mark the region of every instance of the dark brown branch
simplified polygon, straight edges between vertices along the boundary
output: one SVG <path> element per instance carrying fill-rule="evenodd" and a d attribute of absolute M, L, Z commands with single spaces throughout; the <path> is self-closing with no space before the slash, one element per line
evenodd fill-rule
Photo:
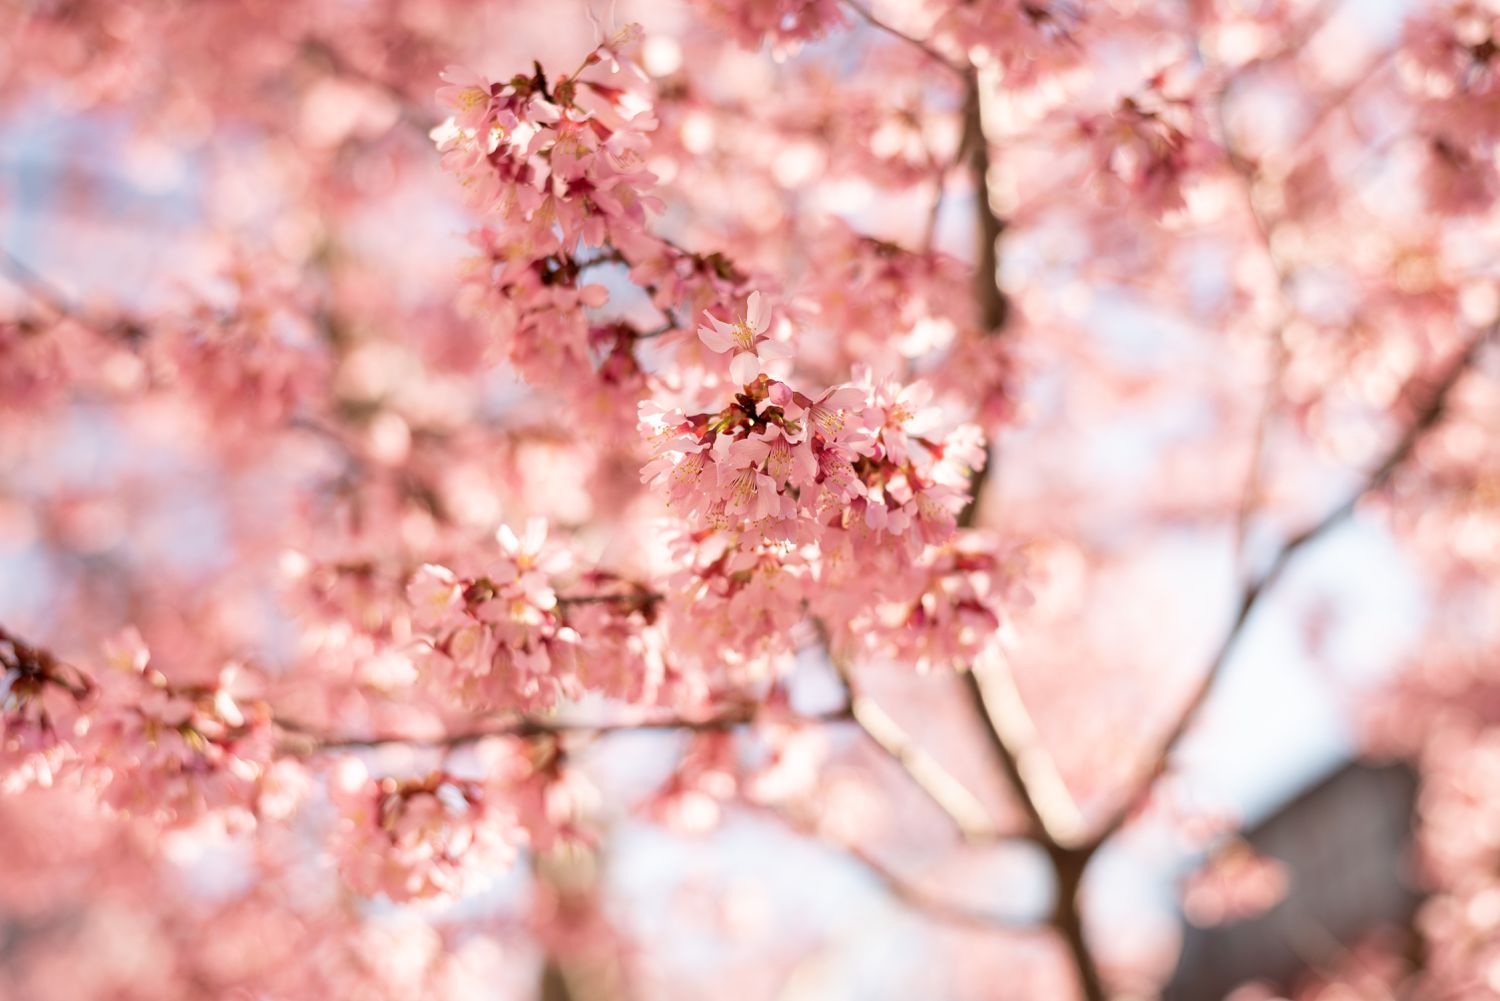
<path fill-rule="evenodd" d="M 979 240 L 975 279 L 975 290 L 979 322 L 984 333 L 991 336 L 998 334 L 1006 326 L 1010 313 L 1010 302 L 999 281 L 998 243 L 1009 223 L 994 210 L 990 185 L 992 162 L 991 149 L 984 128 L 982 87 L 976 71 L 970 75 L 964 114 L 964 145 L 968 152 L 975 185 L 975 209 Z"/>
<path fill-rule="evenodd" d="M 1054 887 L 1055 897 L 1050 923 L 1062 939 L 1072 962 L 1082 996 L 1088 1001 L 1105 1001 L 1109 997 L 1092 951 L 1087 941 L 1081 905 L 1081 885 L 1093 853 L 1093 849 L 1071 849 L 1054 847 L 1048 851 L 1055 879 Z"/>
<path fill-rule="evenodd" d="M 0 249 L 0 269 L 10 281 L 35 303 L 58 318 L 69 320 L 101 337 L 108 338 L 119 338 L 132 346 L 145 336 L 145 331 L 138 321 L 124 313 L 108 321 L 93 319 L 80 307 L 55 283 L 7 250 Z M 27 329 L 23 320 L 23 330 Z"/>
<path fill-rule="evenodd" d="M 431 748 L 459 748 L 491 737 L 510 736 L 527 737 L 576 735 L 597 736 L 628 731 L 667 731 L 706 732 L 719 731 L 755 723 L 760 706 L 752 703 L 726 710 L 718 715 L 697 718 L 674 715 L 659 715 L 592 722 L 523 716 L 457 731 L 430 735 L 411 734 L 353 735 L 329 734 L 312 725 L 279 714 L 263 703 L 258 703 L 258 713 L 289 738 L 282 749 L 290 753 L 308 755 L 337 750 L 364 749 L 395 745 Z M 90 675 L 43 648 L 27 643 L 0 625 L 0 669 L 62 687 L 81 700 L 97 689 Z M 799 721 L 811 723 L 854 722 L 853 707 L 847 703 L 827 711 L 801 717 Z M 198 697 L 211 693 L 211 689 L 189 686 L 173 686 L 168 689 L 176 695 Z"/>
<path fill-rule="evenodd" d="M 1009 223 L 994 210 L 990 190 L 991 149 L 984 130 L 983 93 L 978 70 L 969 73 L 960 150 L 967 150 L 975 187 L 975 216 L 978 239 L 974 280 L 977 319 L 984 336 L 997 336 L 1007 324 L 1011 311 L 1009 298 L 999 282 L 999 242 Z M 984 489 L 991 473 L 995 455 L 995 448 L 992 442 L 987 449 L 985 466 L 972 476 L 970 499 L 958 517 L 959 527 L 971 527 L 976 523 Z"/>
<path fill-rule="evenodd" d="M 557 605 L 563 607 L 599 604 L 651 605 L 663 600 L 664 596 L 658 592 L 642 588 L 623 593 L 578 595 L 574 596 L 557 596 Z"/>
<path fill-rule="evenodd" d="M 96 687 L 89 677 L 58 658 L 50 651 L 28 643 L 0 625 L 0 670 L 15 673 L 18 681 L 25 681 L 35 686 L 52 685 L 67 691 L 76 700 L 82 701 L 95 691 Z M 20 686 L 13 684 L 10 692 L 13 696 Z"/>
<path fill-rule="evenodd" d="M 1053 876 L 1055 899 L 1049 926 L 1063 940 L 1084 1001 L 1104 1001 L 1108 997 L 1084 931 L 1080 900 L 1081 883 L 1094 850 L 1078 844 L 1082 829 L 1081 815 L 1051 757 L 1043 747 L 1023 703 L 1003 665 L 986 685 L 976 666 L 961 675 L 973 707 L 984 723 L 983 729 L 995 761 L 1026 817 L 1026 835 L 1047 853 Z M 1010 320 L 1011 305 L 999 278 L 999 242 L 1009 224 L 994 209 L 991 189 L 992 151 L 984 130 L 983 88 L 977 70 L 969 72 L 961 149 L 966 150 L 975 185 L 975 215 L 978 238 L 974 284 L 977 319 L 985 336 L 998 336 Z M 997 452 L 991 443 L 985 468 L 972 477 L 971 498 L 957 520 L 961 528 L 974 526 Z"/>
<path fill-rule="evenodd" d="M 597 722 L 523 717 L 458 731 L 432 735 L 409 735 L 395 734 L 351 736 L 324 733 L 308 724 L 278 716 L 273 718 L 276 726 L 293 738 L 290 749 L 303 754 L 313 754 L 336 750 L 365 749 L 394 745 L 429 748 L 458 748 L 493 737 L 529 737 L 575 735 L 596 736 L 625 732 L 670 731 L 699 732 L 720 731 L 750 724 L 756 721 L 756 707 L 752 706 L 709 717 L 656 716 L 639 719 L 619 719 Z M 853 717 L 848 705 L 827 712 L 803 717 L 804 722 L 830 723 L 851 721 Z"/>

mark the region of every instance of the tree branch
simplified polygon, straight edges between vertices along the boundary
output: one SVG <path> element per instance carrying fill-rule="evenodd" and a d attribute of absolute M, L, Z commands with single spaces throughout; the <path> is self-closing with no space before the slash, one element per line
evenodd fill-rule
<path fill-rule="evenodd" d="M 999 833 L 988 811 L 972 792 L 943 768 L 939 762 L 918 744 L 872 699 L 851 691 L 849 704 L 853 719 L 863 732 L 901 767 L 938 807 L 952 819 L 960 834 L 967 841 L 993 840 Z"/>
<path fill-rule="evenodd" d="M 1055 847 L 1048 851 L 1055 879 L 1055 895 L 1051 924 L 1063 941 L 1073 965 L 1081 993 L 1087 1001 L 1105 1001 L 1109 996 L 1087 938 L 1081 904 L 1082 882 L 1093 853 L 1093 848 L 1074 849 Z"/>
<path fill-rule="evenodd" d="M 1028 837 L 1045 848 L 1071 849 L 1079 846 L 1084 832 L 1081 814 L 1053 760 L 1042 744 L 1013 680 L 1003 664 L 976 666 L 960 675 L 985 725 L 986 737 L 995 758 L 1028 818 Z"/>
<path fill-rule="evenodd" d="M 528 716 L 464 730 L 428 736 L 394 734 L 362 736 L 348 736 L 324 733 L 309 725 L 279 716 L 272 717 L 276 727 L 306 743 L 303 747 L 293 748 L 304 755 L 337 750 L 374 748 L 395 745 L 431 748 L 456 748 L 494 737 L 528 737 L 573 735 L 596 736 L 625 732 L 667 731 L 708 732 L 724 730 L 755 723 L 758 706 L 747 706 L 715 716 L 694 718 L 673 715 L 591 722 L 559 719 L 544 719 Z M 798 721 L 824 723 L 847 722 L 855 719 L 848 705 L 823 713 L 800 717 Z"/>
<path fill-rule="evenodd" d="M 978 321 L 985 336 L 997 336 L 1008 322 L 1011 312 L 1009 299 L 1000 284 L 998 243 L 1009 223 L 994 211 L 990 191 L 991 151 L 984 129 L 983 89 L 979 77 L 979 70 L 969 72 L 960 150 L 967 150 L 975 187 L 975 219 L 979 237 L 975 264 L 974 287 Z M 995 446 L 991 443 L 986 447 L 986 464 L 971 477 L 970 499 L 957 518 L 959 527 L 971 527 L 976 523 L 984 489 L 991 474 L 995 456 Z"/>
<path fill-rule="evenodd" d="M 979 238 L 975 280 L 975 291 L 980 325 L 983 332 L 991 336 L 998 334 L 1005 326 L 1010 316 L 1010 301 L 999 282 L 998 244 L 1009 223 L 993 209 L 990 175 L 992 167 L 991 149 L 984 128 L 984 98 L 978 70 L 969 73 L 964 115 L 964 143 L 968 151 L 975 185 L 975 215 Z"/>
<path fill-rule="evenodd" d="M 1222 674 L 1253 613 L 1269 589 L 1280 579 L 1292 559 L 1308 546 L 1350 517 L 1363 497 L 1382 488 L 1411 454 L 1418 443 L 1442 418 L 1451 392 L 1474 362 L 1484 345 L 1496 334 L 1500 322 L 1475 335 L 1446 370 L 1425 405 L 1385 457 L 1346 499 L 1329 511 L 1322 518 L 1284 542 L 1264 571 L 1243 589 L 1231 625 L 1217 647 L 1202 678 L 1174 725 L 1168 732 L 1143 779 L 1091 840 L 1096 847 L 1111 837 L 1144 802 L 1158 779 L 1166 772 L 1175 751 L 1200 714 L 1216 681 Z"/>
<path fill-rule="evenodd" d="M 759 809 L 773 816 L 797 834 L 820 842 L 856 863 L 878 882 L 895 900 L 933 919 L 970 929 L 991 930 L 999 929 L 1021 932 L 1039 933 L 1046 929 L 1028 920 L 974 909 L 946 899 L 925 889 L 895 871 L 866 850 L 845 840 L 836 840 L 819 831 L 815 823 L 788 809 L 759 804 Z M 745 804 L 754 808 L 758 804 Z"/>
<path fill-rule="evenodd" d="M 952 819 L 960 834 L 966 841 L 992 840 L 999 835 L 990 813 L 973 793 L 953 776 L 915 741 L 873 700 L 858 691 L 848 666 L 833 654 L 825 624 L 815 618 L 814 622 L 824 653 L 843 685 L 848 712 L 856 724 L 875 744 L 895 761 L 930 799 Z"/>
<path fill-rule="evenodd" d="M 950 60 L 926 41 L 905 33 L 879 18 L 865 6 L 855 0 L 844 0 L 845 4 L 871 26 L 915 47 L 937 63 L 961 78 L 967 78 L 967 70 Z"/>
<path fill-rule="evenodd" d="M 1081 883 L 1094 849 L 1079 842 L 1083 833 L 1082 817 L 1051 756 L 1043 746 L 1009 673 L 1002 664 L 981 678 L 979 664 L 960 675 L 999 767 L 1027 819 L 1027 836 L 1046 852 L 1052 872 L 1055 897 L 1049 924 L 1067 950 L 1082 996 L 1088 1001 L 1104 1001 L 1108 996 L 1084 931 L 1081 903 Z M 984 93 L 977 68 L 968 72 L 962 147 L 967 149 L 975 186 L 975 220 L 979 236 L 974 281 L 978 321 L 985 336 L 998 336 L 1010 319 L 1011 305 L 999 279 L 999 242 L 1009 223 L 995 211 L 990 186 L 992 166 L 991 148 L 984 130 Z M 984 489 L 991 475 L 997 451 L 989 444 L 986 465 L 971 480 L 971 498 L 957 519 L 960 527 L 971 527 L 976 523 Z"/>
<path fill-rule="evenodd" d="M 859 847 L 844 843 L 839 849 L 859 864 L 887 890 L 891 896 L 907 906 L 928 916 L 948 923 L 971 928 L 990 929 L 1000 928 L 1021 932 L 1040 932 L 1044 929 L 1027 920 L 972 909 L 963 905 L 944 899 L 908 880 Z"/>
<path fill-rule="evenodd" d="M 573 735 L 597 736 L 628 731 L 664 731 L 709 732 L 729 729 L 757 722 L 760 706 L 750 702 L 713 716 L 697 717 L 658 715 L 593 722 L 521 716 L 467 729 L 432 735 L 381 734 L 356 736 L 325 733 L 313 725 L 276 713 L 267 703 L 256 702 L 258 716 L 292 739 L 284 749 L 303 756 L 332 751 L 399 746 L 454 749 L 492 737 L 508 736 L 527 737 Z M 48 650 L 26 642 L 0 625 L 0 670 L 11 671 L 58 685 L 80 700 L 98 688 L 87 672 L 61 659 Z M 847 703 L 825 712 L 798 717 L 798 722 L 815 723 L 855 722 L 852 705 Z M 192 686 L 168 688 L 178 695 L 202 694 Z M 69 679 L 64 671 L 74 674 L 78 681 Z"/>
<path fill-rule="evenodd" d="M 78 311 L 64 292 L 8 250 L 0 249 L 0 268 L 21 291 L 36 302 L 62 317 L 77 319 Z"/>
<path fill-rule="evenodd" d="M 88 316 L 60 287 L 8 250 L 0 248 L 0 272 L 26 296 L 38 305 L 62 319 L 70 320 L 101 337 L 119 337 L 132 344 L 144 335 L 144 331 L 135 320 L 124 314 L 109 322 L 96 321 Z"/>

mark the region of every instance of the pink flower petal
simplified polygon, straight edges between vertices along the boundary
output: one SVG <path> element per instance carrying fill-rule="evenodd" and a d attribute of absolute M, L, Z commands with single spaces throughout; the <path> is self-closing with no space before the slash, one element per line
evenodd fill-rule
<path fill-rule="evenodd" d="M 743 352 L 736 355 L 731 364 L 730 372 L 732 381 L 742 385 L 752 381 L 760 374 L 760 361 L 755 354 Z"/>
<path fill-rule="evenodd" d="M 730 350 L 734 343 L 732 336 L 724 330 L 719 328 L 718 321 L 712 321 L 715 326 L 699 325 L 698 332 L 701 340 L 711 351 L 722 352 Z"/>
<path fill-rule="evenodd" d="M 747 307 L 747 323 L 756 334 L 764 333 L 770 322 L 772 311 L 771 302 L 757 290 L 749 296 Z"/>

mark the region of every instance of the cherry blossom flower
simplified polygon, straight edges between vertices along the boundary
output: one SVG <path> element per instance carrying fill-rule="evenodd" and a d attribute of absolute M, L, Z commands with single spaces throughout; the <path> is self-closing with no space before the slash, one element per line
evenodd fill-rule
<path fill-rule="evenodd" d="M 492 96 L 492 85 L 488 80 L 468 68 L 460 66 L 448 66 L 440 76 L 448 85 L 438 89 L 436 97 L 439 102 L 456 110 L 454 123 L 457 128 L 480 134 L 486 134 L 499 108 Z"/>
<path fill-rule="evenodd" d="M 381 894 L 396 902 L 457 896 L 478 880 L 514 862 L 522 835 L 512 814 L 495 804 L 491 795 L 480 784 L 439 773 L 412 780 L 373 779 L 359 759 L 343 758 L 334 765 L 328 791 L 341 816 L 334 847 L 341 874 L 359 892 L 370 895 Z"/>
<path fill-rule="evenodd" d="M 705 313 L 708 323 L 700 325 L 698 329 L 700 339 L 709 349 L 718 353 L 734 351 L 730 369 L 731 380 L 740 384 L 748 383 L 761 373 L 764 361 L 791 357 L 793 352 L 790 346 L 777 342 L 766 333 L 771 322 L 772 308 L 768 300 L 758 291 L 750 294 L 743 318 L 731 324 Z"/>

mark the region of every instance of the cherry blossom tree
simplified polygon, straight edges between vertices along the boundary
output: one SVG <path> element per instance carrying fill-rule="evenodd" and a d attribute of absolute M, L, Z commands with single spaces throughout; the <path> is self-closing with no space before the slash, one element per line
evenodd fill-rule
<path fill-rule="evenodd" d="M 1424 898 L 1413 924 L 1255 997 L 1460 999 L 1500 993 L 1500 350 L 1500 4 L 1490 0 L 696 0 L 686 3 L 21 0 L 1 7 L 0 592 L 0 998 L 445 998 L 1149 998 L 1170 975 L 1181 935 L 1110 873 L 1151 852 L 1217 862 L 1182 883 L 1188 919 L 1221 920 L 1299 891 L 1272 860 L 1254 858 L 1183 764 L 1190 745 L 1236 712 L 1287 733 L 1275 707 L 1214 699 L 1268 622 L 1289 623 L 1366 753 L 1411 760 L 1422 776 L 1411 879 Z M 1394 633 L 1354 599 L 1369 549 L 1412 593 Z M 1334 639 L 1389 634 L 1378 680 L 1353 681 Z M 1342 537 L 1357 555 L 1312 583 L 1298 572 Z"/>

